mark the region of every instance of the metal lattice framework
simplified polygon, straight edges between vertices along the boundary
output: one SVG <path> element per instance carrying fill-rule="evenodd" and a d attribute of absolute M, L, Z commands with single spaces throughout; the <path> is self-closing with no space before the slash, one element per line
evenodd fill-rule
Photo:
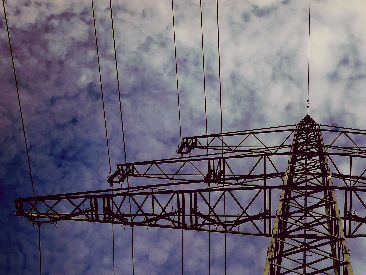
<path fill-rule="evenodd" d="M 103 190 L 15 199 L 16 215 L 26 217 L 31 223 L 53 223 L 63 220 L 70 220 L 120 224 L 134 226 L 144 226 L 227 233 L 271 237 L 264 274 L 353 274 L 345 238 L 366 237 L 366 205 L 364 201 L 366 189 L 366 151 L 364 147 L 366 131 L 317 124 L 308 114 L 299 124 L 253 130 L 183 138 L 177 152 L 181 157 L 169 159 L 119 164 L 116 170 L 108 179 L 109 185 L 122 184 L 121 188 Z M 129 180 L 129 187 L 123 187 L 125 180 Z"/>

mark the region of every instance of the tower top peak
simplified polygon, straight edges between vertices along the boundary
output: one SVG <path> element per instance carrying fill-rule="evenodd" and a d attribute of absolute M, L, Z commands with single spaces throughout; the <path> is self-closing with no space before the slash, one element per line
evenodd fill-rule
<path fill-rule="evenodd" d="M 309 114 L 308 114 L 299 122 L 298 126 L 301 128 L 308 128 L 312 126 L 313 127 L 318 125 L 312 117 L 311 118 Z"/>

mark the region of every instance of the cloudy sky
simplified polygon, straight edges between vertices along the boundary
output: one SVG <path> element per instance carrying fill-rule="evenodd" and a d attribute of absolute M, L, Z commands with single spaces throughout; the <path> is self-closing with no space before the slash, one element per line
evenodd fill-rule
<path fill-rule="evenodd" d="M 91 1 L 77 0 L 6 0 L 6 6 L 36 196 L 108 188 L 107 178 L 109 170 L 93 23 Z M 219 0 L 221 63 L 224 131 L 230 131 L 298 123 L 306 115 L 308 47 L 308 0 Z M 171 0 L 113 0 L 113 11 L 121 95 L 125 128 L 127 158 L 128 162 L 175 157 L 179 138 L 179 128 L 171 5 Z M 310 73 L 310 114 L 318 123 L 365 129 L 366 77 L 366 2 L 362 0 L 311 0 Z M 14 198 L 33 196 L 29 173 L 3 11 L 0 20 L 0 197 L 1 212 L 0 231 L 0 274 L 37 274 L 39 270 L 38 247 L 38 229 L 25 220 L 14 216 Z M 112 274 L 112 234 L 110 225 L 70 222 L 60 222 L 56 225 L 42 225 L 42 274 Z M 199 0 L 175 0 L 175 10 L 182 132 L 183 136 L 205 134 L 204 92 L 203 87 L 200 14 Z M 109 3 L 105 0 L 95 0 L 96 21 L 112 168 L 124 160 Z M 180 230 L 135 228 L 135 274 L 179 274 L 181 263 Z M 203 20 L 209 133 L 218 133 L 220 128 L 216 9 L 216 0 L 203 0 Z M 260 274 L 263 269 L 269 239 L 228 235 L 228 274 Z M 187 232 L 185 236 L 185 274 L 207 274 L 207 233 Z M 130 229 L 116 226 L 116 274 L 132 274 Z M 223 236 L 213 234 L 212 274 L 223 274 Z M 362 255 L 351 251 L 361 251 L 366 242 L 349 241 L 355 274 L 362 274 Z"/>

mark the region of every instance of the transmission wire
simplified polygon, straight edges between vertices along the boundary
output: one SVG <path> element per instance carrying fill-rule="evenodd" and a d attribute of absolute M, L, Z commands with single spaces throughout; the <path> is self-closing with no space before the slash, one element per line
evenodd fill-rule
<path fill-rule="evenodd" d="M 117 81 L 117 85 L 119 101 L 120 118 L 121 124 L 122 137 L 123 141 L 124 155 L 124 162 L 127 163 L 127 159 L 126 144 L 125 139 L 124 124 L 122 106 L 121 93 L 119 77 L 118 62 L 116 47 L 116 43 L 114 25 L 113 15 L 112 0 L 110 0 L 110 6 L 111 24 L 113 40 L 114 55 L 115 61 L 116 77 Z M 133 227 L 131 227 L 132 241 L 132 261 L 133 275 L 134 273 L 134 263 L 133 256 L 134 258 L 133 243 Z M 129 199 L 130 211 L 131 213 L 131 207 L 130 196 Z M 128 191 L 129 189 L 129 179 L 127 179 L 128 185 Z"/>
<path fill-rule="evenodd" d="M 4 14 L 4 18 L 6 27 L 8 42 L 11 58 L 13 73 L 16 89 L 18 103 L 21 120 L 23 134 L 26 151 L 28 165 L 31 183 L 32 187 L 33 197 L 35 197 L 35 191 L 33 178 L 31 166 L 28 146 L 23 115 L 20 96 L 19 88 L 18 84 L 15 64 L 14 60 L 13 47 L 12 49 L 11 39 L 8 21 L 7 16 L 6 8 L 5 4 L 5 0 L 2 0 Z M 42 275 L 42 262 L 41 241 L 40 228 L 40 224 L 39 222 L 37 223 L 38 227 L 38 237 L 39 261 L 39 265 L 40 275 Z"/>
<path fill-rule="evenodd" d="M 97 56 L 98 67 L 99 77 L 100 86 L 102 103 L 105 132 L 107 146 L 107 150 L 109 167 L 109 174 L 111 174 L 111 162 L 109 144 L 108 135 L 107 124 L 105 108 L 104 94 L 103 89 L 102 78 L 99 51 L 97 33 L 96 22 L 94 4 L 94 0 L 91 0 L 92 12 L 95 41 Z"/>
<path fill-rule="evenodd" d="M 131 251 L 132 255 L 132 267 L 133 275 L 135 274 L 134 261 L 134 228 L 135 227 L 131 226 L 131 239 L 132 247 Z"/>
<path fill-rule="evenodd" d="M 182 140 L 182 132 L 181 119 L 180 100 L 178 74 L 177 50 L 176 41 L 175 21 L 174 10 L 174 0 L 172 0 L 172 20 L 173 32 L 174 50 L 175 62 L 176 82 L 177 96 L 178 110 L 179 126 L 179 130 L 180 144 Z M 182 275 L 184 274 L 184 229 L 181 229 L 181 258 L 182 256 L 181 265 L 181 271 Z M 182 190 L 182 186 L 181 184 L 181 188 Z"/>
<path fill-rule="evenodd" d="M 107 148 L 108 159 L 109 169 L 109 176 L 111 173 L 111 161 L 109 143 L 107 125 L 105 106 L 103 87 L 100 60 L 100 59 L 97 34 L 96 21 L 95 11 L 94 6 L 94 0 L 91 0 L 92 13 L 93 19 L 93 24 L 95 39 L 96 50 L 97 54 L 97 58 L 99 77 L 100 86 L 102 103 L 105 133 Z M 115 275 L 115 240 L 114 225 L 112 222 L 112 247 L 113 269 L 113 274 Z M 113 19 L 112 21 L 113 39 L 114 41 L 114 38 Z M 112 10 L 111 3 L 110 1 L 111 15 L 112 17 Z M 112 187 L 112 195 L 113 193 L 113 185 Z M 112 212 L 113 210 L 113 202 L 112 204 Z M 118 77 L 118 70 L 117 72 L 117 79 Z"/>
<path fill-rule="evenodd" d="M 117 56 L 116 45 L 115 34 L 113 17 L 112 0 L 110 0 L 110 6 L 111 24 L 113 40 L 114 52 L 115 64 L 116 74 L 117 84 L 119 99 L 120 118 L 121 122 L 121 126 L 123 142 L 124 153 L 125 163 L 127 163 L 126 145 L 125 140 L 124 125 L 122 107 L 121 96 L 120 85 L 119 76 L 118 63 Z"/>
<path fill-rule="evenodd" d="M 113 253 L 112 251 L 113 265 L 113 274 L 115 275 L 115 240 L 114 227 L 114 223 L 112 223 L 112 249 Z M 112 204 L 112 213 L 113 211 L 113 202 Z M 112 189 L 112 193 L 113 195 L 113 191 Z"/>
<path fill-rule="evenodd" d="M 179 124 L 180 142 L 182 138 L 181 113 L 180 106 L 179 82 L 178 79 L 178 68 L 177 55 L 176 36 L 175 25 L 174 6 L 174 0 L 172 0 L 172 17 L 173 33 L 174 47 L 175 63 L 176 81 L 177 96 L 178 102 L 178 110 Z"/>
<path fill-rule="evenodd" d="M 219 25 L 219 0 L 217 0 L 216 4 L 217 8 L 217 31 L 218 55 L 218 66 L 219 84 L 220 102 L 220 119 L 221 129 L 221 133 L 223 133 L 223 119 L 222 100 L 222 91 L 221 72 L 221 63 L 220 44 Z M 223 139 L 222 141 L 222 146 L 223 144 Z"/>
<path fill-rule="evenodd" d="M 309 97 L 310 89 L 310 29 L 311 15 L 310 17 L 311 12 L 310 8 L 311 0 L 309 0 L 309 6 L 308 23 L 309 23 L 308 30 L 308 84 L 307 104 L 307 112 L 308 116 L 310 112 L 310 95 Z"/>
<path fill-rule="evenodd" d="M 126 146 L 125 139 L 124 128 L 123 115 L 122 108 L 121 95 L 120 86 L 119 75 L 118 64 L 116 46 L 115 34 L 114 25 L 113 15 L 112 0 L 109 1 L 110 7 L 111 27 L 112 31 L 113 43 L 114 52 L 115 64 L 116 76 L 118 93 L 119 103 L 120 116 L 121 126 L 122 135 L 124 152 L 124 160 L 126 164 L 127 162 Z M 112 222 L 113 247 L 113 267 L 114 273 L 112 274 L 115 274 L 115 242 L 114 229 L 114 225 Z M 113 191 L 112 189 L 112 193 L 113 195 Z"/>
<path fill-rule="evenodd" d="M 27 158 L 30 177 L 32 188 L 33 195 L 35 198 L 35 191 L 33 178 L 30 160 L 28 145 L 25 128 L 22 109 L 20 96 L 15 65 L 13 51 L 11 41 L 10 33 L 7 16 L 5 2 L 5 0 L 2 0 L 3 5 L 4 17 L 6 26 L 8 41 L 11 58 L 13 72 L 16 89 L 17 96 L 19 109 L 21 120 L 22 127 L 24 140 L 26 151 Z"/>
<path fill-rule="evenodd" d="M 218 56 L 218 65 L 219 85 L 219 89 L 220 111 L 220 131 L 222 135 L 223 132 L 223 121 L 222 100 L 222 92 L 221 71 L 221 64 L 220 45 L 219 24 L 219 0 L 217 0 L 216 3 L 217 33 Z M 226 275 L 227 271 L 227 237 L 226 226 L 225 228 L 224 238 L 225 256 L 225 275 Z M 224 165 L 225 165 L 223 157 L 223 136 L 221 135 L 221 153 L 222 157 L 221 162 L 222 166 L 221 169 L 224 169 Z M 225 225 L 226 223 L 226 192 L 224 192 L 224 215 Z"/>
<path fill-rule="evenodd" d="M 40 226 L 41 228 L 41 223 L 38 223 L 38 233 L 39 241 L 38 239 L 39 254 L 40 264 L 39 262 L 40 268 L 39 266 L 40 270 L 40 274 L 42 275 L 42 263 L 41 258 L 42 260 L 41 253 L 42 255 L 41 250 L 41 231 Z"/>
<path fill-rule="evenodd" d="M 201 34 L 201 39 L 202 59 L 202 66 L 203 78 L 204 98 L 205 119 L 205 134 L 208 135 L 208 129 L 207 108 L 207 104 L 206 87 L 205 66 L 204 49 L 204 45 L 203 24 L 203 15 L 202 0 L 200 0 L 200 14 Z M 211 233 L 209 230 L 208 234 L 209 242 L 209 275 L 211 274 Z M 208 156 L 208 138 L 206 138 L 206 153 Z M 209 192 L 209 205 L 210 203 L 211 198 Z M 208 169 L 210 169 L 210 165 L 208 160 Z M 209 189 L 210 187 L 210 182 L 209 184 Z"/>
<path fill-rule="evenodd" d="M 208 135 L 208 130 L 207 111 L 207 105 L 206 90 L 206 86 L 205 67 L 204 49 L 204 45 L 203 26 L 203 15 L 202 4 L 202 0 L 200 0 L 200 13 L 201 31 L 201 39 L 202 57 L 202 64 L 203 80 L 204 96 L 205 114 L 205 121 L 206 135 Z M 207 154 L 208 152 L 208 146 L 207 148 Z M 207 141 L 208 143 L 208 140 Z"/>

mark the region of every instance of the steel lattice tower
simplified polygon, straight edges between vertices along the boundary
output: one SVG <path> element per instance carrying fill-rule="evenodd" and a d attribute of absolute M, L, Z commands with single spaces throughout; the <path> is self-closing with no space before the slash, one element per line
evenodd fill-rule
<path fill-rule="evenodd" d="M 286 274 L 290 272 L 295 272 L 299 274 L 325 274 L 325 271 L 332 271 L 336 274 L 353 274 L 349 253 L 341 220 L 337 200 L 333 186 L 331 175 L 328 165 L 321 133 L 317 124 L 307 115 L 299 124 L 294 138 L 290 157 L 284 180 L 284 188 L 282 192 L 273 230 L 271 242 L 268 249 L 265 270 L 264 274 Z"/>
<path fill-rule="evenodd" d="M 111 186 L 129 180 L 129 187 L 93 191 L 15 199 L 16 216 L 26 217 L 31 223 L 54 223 L 64 220 L 68 220 L 180 229 L 271 237 L 263 274 L 353 274 L 346 238 L 366 237 L 366 205 L 364 201 L 366 187 L 365 164 L 366 152 L 364 143 L 366 131 L 318 124 L 307 114 L 300 124 L 243 131 L 183 138 L 177 151 L 182 157 L 169 159 L 120 164 L 108 180 Z M 338 206 L 336 194 L 343 203 L 343 210 Z"/>

